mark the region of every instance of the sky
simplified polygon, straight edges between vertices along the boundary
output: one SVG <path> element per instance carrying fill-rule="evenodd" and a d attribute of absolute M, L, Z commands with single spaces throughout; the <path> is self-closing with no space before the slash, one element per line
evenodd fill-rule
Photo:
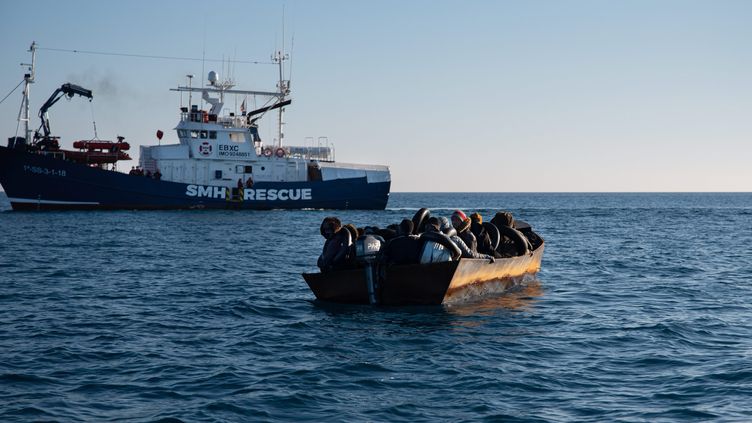
<path fill-rule="evenodd" d="M 268 61 L 274 51 L 283 47 L 291 56 L 286 72 L 290 74 L 293 104 L 286 108 L 285 144 L 305 145 L 307 137 L 326 137 L 334 146 L 337 161 L 389 165 L 393 192 L 665 192 L 752 191 L 752 1 L 633 0 L 513 1 L 191 1 L 67 2 L 40 0 L 31 9 L 22 2 L 1 0 L 0 99 L 22 80 L 31 41 L 38 43 L 36 81 L 30 90 L 34 130 L 38 127 L 37 109 L 62 83 L 71 82 L 93 90 L 93 102 L 78 97 L 57 103 L 50 111 L 51 129 L 68 148 L 77 139 L 126 137 L 137 160 L 138 146 L 155 144 L 158 128 L 167 133 L 161 143 L 175 143 L 181 94 L 168 90 L 186 84 L 186 74 L 194 74 L 194 86 L 212 69 L 237 81 L 237 89 L 275 90 L 277 69 L 271 65 L 239 62 Z M 2 142 L 15 134 L 22 91 L 18 90 L 0 104 Z M 261 128 L 261 136 L 269 143 L 274 136 L 271 121 Z M 168 56 L 195 60 L 143 58 L 135 56 Z M 119 54 L 70 53 L 61 49 Z"/>

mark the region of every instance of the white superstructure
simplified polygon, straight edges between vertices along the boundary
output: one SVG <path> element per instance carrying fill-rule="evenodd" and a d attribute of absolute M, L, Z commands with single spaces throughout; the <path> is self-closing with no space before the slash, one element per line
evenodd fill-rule
<path fill-rule="evenodd" d="M 303 182 L 366 177 L 370 183 L 391 181 L 388 166 L 334 163 L 334 150 L 323 137 L 315 146 L 312 138 L 309 146 L 283 146 L 283 108 L 291 103 L 289 81 L 280 79 L 275 92 L 235 90 L 232 81 L 220 81 L 216 72 L 212 71 L 208 73 L 208 83 L 205 87 L 180 86 L 172 91 L 189 92 L 189 106 L 181 108 L 179 124 L 175 127 L 179 140 L 179 144 L 140 147 L 140 166 L 151 173 L 159 172 L 163 180 L 192 184 L 235 187 L 239 180 L 245 185 L 250 178 L 254 182 Z M 222 110 L 229 95 L 247 97 L 254 96 L 268 99 L 265 107 L 246 112 L 241 106 L 241 115 Z M 278 111 L 278 137 L 276 143 L 266 144 L 260 138 L 256 121 L 272 110 Z M 205 103 L 210 106 L 209 110 L 200 109 L 198 104 L 192 104 L 192 93 L 199 94 Z M 280 67 L 284 58 L 279 51 L 274 58 Z"/>

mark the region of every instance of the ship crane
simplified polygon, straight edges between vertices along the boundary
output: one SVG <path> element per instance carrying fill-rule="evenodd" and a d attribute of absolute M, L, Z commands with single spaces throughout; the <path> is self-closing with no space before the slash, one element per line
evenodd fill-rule
<path fill-rule="evenodd" d="M 39 111 L 39 115 L 41 122 L 40 128 L 36 132 L 35 137 L 35 141 L 40 138 L 44 141 L 49 142 L 51 133 L 49 119 L 46 112 L 57 102 L 64 97 L 72 98 L 74 95 L 78 95 L 89 98 L 90 102 L 93 98 L 92 91 L 70 83 L 65 83 L 60 88 L 56 89 L 48 99 L 41 107 Z M 39 131 L 43 130 L 43 134 L 41 137 Z"/>

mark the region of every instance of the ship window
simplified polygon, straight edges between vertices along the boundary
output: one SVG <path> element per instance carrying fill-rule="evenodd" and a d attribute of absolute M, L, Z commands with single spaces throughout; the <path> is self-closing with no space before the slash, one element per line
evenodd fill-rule
<path fill-rule="evenodd" d="M 206 139 L 208 136 L 208 131 L 204 130 L 200 131 L 200 138 L 202 139 Z"/>
<path fill-rule="evenodd" d="M 252 173 L 252 166 L 244 166 L 245 169 L 244 173 L 248 173 L 248 174 Z"/>
<path fill-rule="evenodd" d="M 244 134 L 240 133 L 230 133 L 229 136 L 231 141 L 236 142 L 244 142 L 245 140 Z"/>
<path fill-rule="evenodd" d="M 182 130 L 178 130 L 178 133 L 179 137 L 183 138 L 187 137 L 187 132 L 188 131 L 180 129 Z"/>
<path fill-rule="evenodd" d="M 198 138 L 198 131 L 194 130 L 192 130 L 191 133 L 191 138 Z"/>
<path fill-rule="evenodd" d="M 215 179 L 222 179 L 222 170 L 215 170 Z"/>
<path fill-rule="evenodd" d="M 209 139 L 216 139 L 217 137 L 217 132 L 215 131 L 209 131 Z"/>

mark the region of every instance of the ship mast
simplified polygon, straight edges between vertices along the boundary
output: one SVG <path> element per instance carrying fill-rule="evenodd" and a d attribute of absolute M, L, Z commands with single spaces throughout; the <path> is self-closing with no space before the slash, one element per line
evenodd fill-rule
<path fill-rule="evenodd" d="M 25 84 L 21 106 L 18 117 L 18 122 L 24 122 L 25 141 L 27 144 L 31 142 L 31 130 L 29 126 L 30 118 L 30 85 L 34 83 L 35 75 L 35 61 L 37 45 L 33 41 L 28 51 L 32 53 L 32 59 L 30 64 L 21 63 L 21 66 L 28 66 L 29 73 L 24 74 L 24 80 Z"/>
<path fill-rule="evenodd" d="M 272 61 L 278 65 L 279 73 L 279 80 L 278 84 L 279 94 L 279 102 L 283 101 L 290 91 L 290 80 L 283 80 L 284 69 L 283 62 L 289 59 L 289 55 L 282 52 L 282 50 L 278 50 L 272 57 Z M 280 107 L 278 111 L 278 138 L 277 147 L 282 147 L 282 140 L 284 136 L 283 128 L 284 124 L 283 118 L 284 114 L 284 108 Z"/>

